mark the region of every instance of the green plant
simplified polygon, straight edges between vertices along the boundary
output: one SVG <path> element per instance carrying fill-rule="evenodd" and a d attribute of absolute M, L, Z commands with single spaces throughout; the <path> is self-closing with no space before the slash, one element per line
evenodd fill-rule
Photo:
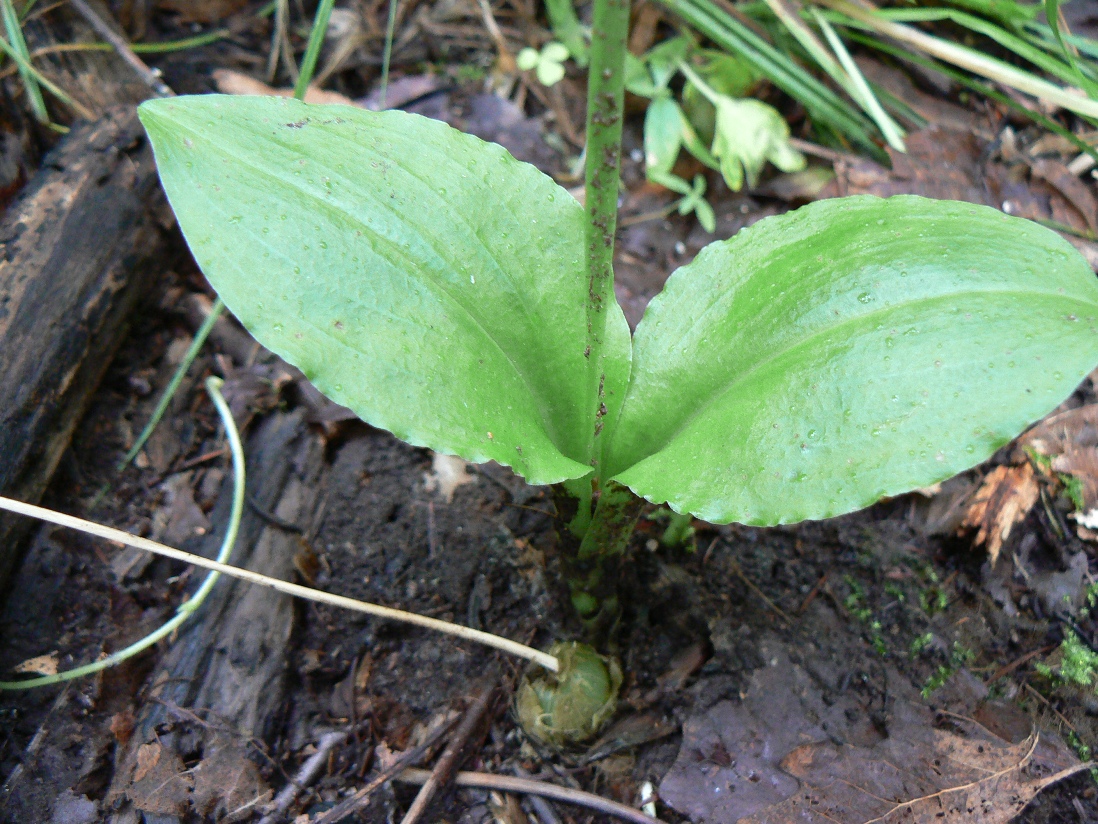
<path fill-rule="evenodd" d="M 713 244 L 669 279 L 632 338 L 613 295 L 611 266 L 618 188 L 626 6 L 617 1 L 597 3 L 592 41 L 586 212 L 552 181 L 492 145 L 412 114 L 304 105 L 292 100 L 211 96 L 149 101 L 140 108 L 168 194 L 194 255 L 221 297 L 261 342 L 301 368 L 323 392 L 406 441 L 475 461 L 493 460 L 512 466 L 531 483 L 559 484 L 577 546 L 566 563 L 576 609 L 588 620 L 611 626 L 617 607 L 614 571 L 645 498 L 706 520 L 766 525 L 836 515 L 949 476 L 983 459 L 1065 396 L 1098 360 L 1098 284 L 1082 257 L 1048 229 L 982 207 L 910 197 L 833 199 L 761 222 L 728 241 Z"/>
<path fill-rule="evenodd" d="M 705 178 L 697 174 L 692 185 L 672 172 L 683 148 L 709 168 L 720 171 L 730 189 L 741 190 L 745 181 L 753 187 L 767 159 L 783 171 L 797 171 L 804 168 L 806 159 L 789 145 L 789 127 L 775 109 L 755 99 L 741 99 L 758 79 L 749 64 L 718 51 L 700 49 L 685 35 L 661 43 L 640 58 L 626 58 L 626 87 L 632 94 L 650 99 L 644 122 L 645 167 L 648 179 L 683 196 L 676 205 L 681 214 L 695 213 L 703 228 L 711 232 L 715 229 L 715 216 L 705 197 Z M 686 77 L 681 106 L 672 92 L 671 83 L 680 73 Z"/>
<path fill-rule="evenodd" d="M 549 42 L 542 47 L 540 51 L 531 47 L 523 48 L 516 57 L 516 61 L 518 68 L 524 71 L 535 71 L 538 81 L 545 86 L 552 86 L 561 80 L 565 75 L 564 61 L 569 57 L 569 49 L 559 42 Z"/>
<path fill-rule="evenodd" d="M 1045 663 L 1039 663 L 1034 666 L 1037 672 L 1046 678 L 1081 687 L 1094 687 L 1098 691 L 1098 654 L 1088 647 L 1072 630 L 1068 629 L 1058 651 L 1060 662 L 1055 668 Z"/>
<path fill-rule="evenodd" d="M 975 653 L 958 642 L 955 641 L 947 663 L 939 666 L 935 672 L 928 679 L 921 692 L 924 699 L 928 699 L 931 695 L 947 683 L 960 668 L 972 662 L 975 658 Z"/>

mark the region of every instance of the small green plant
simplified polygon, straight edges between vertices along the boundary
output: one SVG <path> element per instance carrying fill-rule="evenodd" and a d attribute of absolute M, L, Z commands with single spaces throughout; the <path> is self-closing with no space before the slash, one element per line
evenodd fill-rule
<path fill-rule="evenodd" d="M 928 632 L 918 636 L 912 640 L 909 654 L 912 659 L 916 658 L 933 643 L 934 638 L 933 633 Z"/>
<path fill-rule="evenodd" d="M 947 477 L 982 460 L 1065 397 L 1098 361 L 1098 284 L 1082 256 L 1050 230 L 985 207 L 911 197 L 837 199 L 766 220 L 709 247 L 671 277 L 632 336 L 613 295 L 613 263 L 628 6 L 619 0 L 598 0 L 593 21 L 588 126 L 586 205 L 500 148 L 413 114 L 318 106 L 274 98 L 186 97 L 146 102 L 139 110 L 154 147 L 163 183 L 195 258 L 224 301 L 262 343 L 296 365 L 326 394 L 406 441 L 477 462 L 492 460 L 511 466 L 531 483 L 557 485 L 575 544 L 565 561 L 574 606 L 590 626 L 612 627 L 618 611 L 615 573 L 645 499 L 711 522 L 767 525 L 830 517 Z"/>
<path fill-rule="evenodd" d="M 929 678 L 921 691 L 923 698 L 927 699 L 935 692 L 947 683 L 958 670 L 975 659 L 975 653 L 958 642 L 955 642 L 947 663 L 939 666 L 933 675 Z"/>
<path fill-rule="evenodd" d="M 524 71 L 534 71 L 539 82 L 546 86 L 552 86 L 561 80 L 565 75 L 564 61 L 569 58 L 569 50 L 563 44 L 556 42 L 549 42 L 543 46 L 540 51 L 531 47 L 524 48 L 517 54 L 516 61 L 518 68 Z"/>
<path fill-rule="evenodd" d="M 1051 680 L 1084 688 L 1095 688 L 1098 692 L 1098 654 L 1089 648 L 1072 630 L 1068 629 L 1058 651 L 1060 662 L 1055 667 L 1045 663 L 1036 663 L 1035 668 L 1038 673 Z"/>
<path fill-rule="evenodd" d="M 730 189 L 740 190 L 746 182 L 753 187 L 767 160 L 784 171 L 797 171 L 805 167 L 805 158 L 789 146 L 790 129 L 777 111 L 758 100 L 740 99 L 757 82 L 757 74 L 745 63 L 719 51 L 699 49 L 689 37 L 680 36 L 657 45 L 641 58 L 626 58 L 626 88 L 633 94 L 650 99 L 644 122 L 645 165 L 648 179 L 683 196 L 677 205 L 681 214 L 695 213 L 703 228 L 711 232 L 715 229 L 715 216 L 705 197 L 705 178 L 697 174 L 692 184 L 672 172 L 683 148 L 708 168 L 720 171 Z M 686 77 L 680 105 L 671 89 L 671 83 L 679 73 Z"/>

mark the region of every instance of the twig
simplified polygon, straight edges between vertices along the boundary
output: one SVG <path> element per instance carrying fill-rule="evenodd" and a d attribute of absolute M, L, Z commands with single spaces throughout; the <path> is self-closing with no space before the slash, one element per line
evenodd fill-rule
<path fill-rule="evenodd" d="M 174 93 L 161 78 L 159 71 L 151 68 L 133 52 L 128 43 L 89 6 L 85 0 L 70 0 L 70 3 L 92 28 L 110 44 L 124 61 L 135 71 L 145 84 L 149 86 L 158 97 L 172 97 Z"/>
<path fill-rule="evenodd" d="M 801 615 L 815 599 L 826 582 L 829 574 L 825 571 L 808 593 L 796 611 L 796 615 Z"/>
<path fill-rule="evenodd" d="M 403 818 L 401 824 L 415 824 L 437 792 L 449 782 L 456 766 L 469 739 L 481 722 L 496 694 L 495 683 L 484 683 L 462 721 L 455 731 L 427 780 L 420 789 L 416 797 Z"/>
<path fill-rule="evenodd" d="M 791 625 L 794 623 L 787 614 L 765 595 L 762 590 L 751 581 L 745 574 L 737 561 L 731 559 L 732 568 L 734 573 L 744 582 L 753 593 L 757 596 L 772 610 L 785 621 Z"/>
<path fill-rule="evenodd" d="M 561 820 L 550 803 L 539 795 L 530 795 L 530 802 L 536 815 L 541 824 L 562 824 Z M 530 779 L 531 775 L 519 765 L 515 764 L 511 768 L 519 778 Z"/>
<path fill-rule="evenodd" d="M 80 531 L 207 569 L 263 586 L 291 595 L 391 620 L 397 620 L 442 632 L 471 641 L 484 644 L 530 660 L 554 672 L 559 670 L 559 662 L 554 656 L 493 634 L 417 614 L 365 602 L 277 579 L 248 570 L 214 561 L 109 527 L 47 509 L 0 496 L 0 508 Z"/>
<path fill-rule="evenodd" d="M 297 799 L 303 789 L 315 781 L 333 749 L 344 742 L 349 735 L 344 730 L 324 734 L 318 743 L 316 752 L 306 760 L 297 773 L 277 795 L 269 809 L 258 824 L 275 824 Z"/>
<path fill-rule="evenodd" d="M 366 803 L 373 792 L 387 782 L 395 779 L 397 775 L 422 759 L 427 753 L 453 726 L 453 722 L 441 724 L 427 736 L 426 740 L 416 747 L 405 752 L 390 765 L 379 772 L 372 780 L 353 795 L 321 815 L 313 824 L 335 824 Z"/>
<path fill-rule="evenodd" d="M 647 815 L 636 809 L 584 791 L 569 788 L 537 780 L 477 772 L 463 772 L 454 775 L 453 783 L 458 786 L 495 790 L 505 792 L 539 795 L 605 813 L 638 824 L 662 824 L 661 820 Z M 406 769 L 395 777 L 396 781 L 412 784 L 424 784 L 432 777 L 430 771 L 419 769 Z"/>
<path fill-rule="evenodd" d="M 994 683 L 1037 656 L 1050 652 L 1056 648 L 1056 645 L 1050 645 L 1029 652 L 1012 662 L 1002 666 L 986 681 L 989 685 Z"/>

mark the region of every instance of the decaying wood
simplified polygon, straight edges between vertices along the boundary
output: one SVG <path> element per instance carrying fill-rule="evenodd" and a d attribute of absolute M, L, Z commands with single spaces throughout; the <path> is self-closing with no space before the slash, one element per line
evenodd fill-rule
<path fill-rule="evenodd" d="M 82 107 L 99 116 L 115 105 L 126 104 L 134 105 L 151 96 L 152 92 L 142 77 L 114 50 L 67 49 L 73 44 L 102 42 L 103 38 L 68 2 L 54 5 L 41 14 L 32 15 L 25 23 L 23 31 L 31 53 L 38 53 L 34 66 L 61 88 Z M 47 94 L 46 100 L 52 116 L 66 124 L 73 115 L 73 111 Z M 89 4 L 100 19 L 110 24 L 114 23 L 113 16 L 103 0 L 92 0 Z M 14 97 L 22 93 L 21 84 L 14 80 L 10 85 Z"/>
<path fill-rule="evenodd" d="M 0 223 L 0 490 L 7 495 L 35 503 L 40 497 L 70 441 L 71 435 L 124 333 L 126 317 L 144 291 L 156 263 L 169 249 L 168 216 L 148 143 L 132 108 L 116 108 L 98 122 L 77 126 L 51 155 L 19 200 L 10 205 Z M 30 525 L 26 518 L 0 517 L 0 590 L 4 587 L 16 559 L 15 547 Z"/>
<path fill-rule="evenodd" d="M 266 738 L 277 725 L 285 697 L 286 653 L 295 614 L 291 597 L 222 577 L 196 616 L 181 629 L 152 676 L 130 745 L 118 757 L 109 799 L 113 810 L 136 810 L 172 821 L 197 813 L 223 822 L 272 798 L 256 766 L 256 741 Z M 322 510 L 325 464 L 320 440 L 308 432 L 302 411 L 274 414 L 265 419 L 247 445 L 249 499 L 231 563 L 289 580 L 294 574 L 294 561 Z M 227 481 L 210 519 L 215 525 L 201 552 L 212 557 L 217 552 L 229 515 L 231 479 Z M 302 533 L 278 526 L 263 512 L 301 528 Z M 183 767 L 197 752 L 202 755 L 196 766 Z"/>

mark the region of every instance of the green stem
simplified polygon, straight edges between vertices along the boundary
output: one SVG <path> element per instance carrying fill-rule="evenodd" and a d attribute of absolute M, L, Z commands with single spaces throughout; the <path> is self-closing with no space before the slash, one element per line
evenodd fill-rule
<path fill-rule="evenodd" d="M 614 481 L 608 481 L 601 492 L 592 521 L 575 553 L 570 553 L 564 558 L 565 571 L 570 589 L 572 604 L 588 632 L 597 643 L 609 640 L 616 626 L 620 612 L 619 592 L 621 561 L 645 502 L 626 487 Z"/>
<path fill-rule="evenodd" d="M 220 576 L 220 572 L 214 571 L 209 573 L 197 591 L 178 607 L 176 615 L 155 631 L 123 649 L 94 662 L 52 675 L 20 681 L 0 681 L 0 690 L 21 690 L 64 682 L 95 673 L 125 661 L 174 633 L 201 605 Z M 220 390 L 223 384 L 221 379 L 212 377 L 207 379 L 206 386 L 224 426 L 230 447 L 234 472 L 233 493 L 229 522 L 216 561 L 221 564 L 227 564 L 236 540 L 245 502 L 245 463 L 242 444 L 231 412 Z"/>
<path fill-rule="evenodd" d="M 135 459 L 156 428 L 176 394 L 181 384 L 208 337 L 214 325 L 223 312 L 224 304 L 219 296 L 212 306 L 209 314 L 203 322 L 165 390 L 162 394 L 148 422 L 131 448 L 121 460 L 115 470 L 120 472 Z"/>
<path fill-rule="evenodd" d="M 617 213 L 625 77 L 624 62 L 629 19 L 629 0 L 595 0 L 588 92 L 586 191 L 586 258 L 589 287 L 587 306 L 587 344 L 589 416 L 591 427 L 588 443 L 590 455 L 598 473 L 600 436 L 605 412 L 604 395 L 605 372 L 603 347 L 608 309 L 616 299 L 613 286 L 613 258 Z"/>

